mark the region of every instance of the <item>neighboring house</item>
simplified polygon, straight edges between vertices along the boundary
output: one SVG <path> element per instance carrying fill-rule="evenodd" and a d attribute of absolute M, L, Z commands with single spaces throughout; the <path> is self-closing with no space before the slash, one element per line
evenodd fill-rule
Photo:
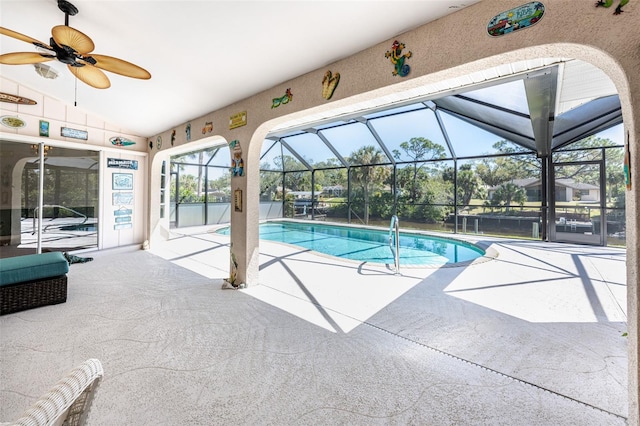
<path fill-rule="evenodd" d="M 323 187 L 322 192 L 324 195 L 332 197 L 341 197 L 344 190 L 345 190 L 343 186 L 341 185 L 336 185 L 334 186 L 327 186 Z"/>
<path fill-rule="evenodd" d="M 556 179 L 555 184 L 555 201 L 571 201 L 576 200 L 584 202 L 596 202 L 600 201 L 600 186 L 577 182 L 573 179 L 567 178 L 565 179 Z M 541 183 L 540 179 L 532 178 L 514 179 L 510 182 L 525 189 L 528 202 L 542 201 L 541 190 Z M 488 198 L 491 199 L 498 186 L 488 188 Z"/>

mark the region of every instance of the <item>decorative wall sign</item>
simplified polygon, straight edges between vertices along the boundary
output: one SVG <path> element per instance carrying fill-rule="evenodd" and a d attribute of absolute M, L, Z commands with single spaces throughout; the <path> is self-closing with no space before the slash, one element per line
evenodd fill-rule
<path fill-rule="evenodd" d="M 625 145 L 624 166 L 624 170 L 626 189 L 630 191 L 632 187 L 631 178 L 631 157 L 629 145 L 629 141 L 630 137 L 629 132 L 627 132 L 627 141 Z"/>
<path fill-rule="evenodd" d="M 242 212 L 242 190 L 237 188 L 234 192 L 234 211 L 237 212 Z"/>
<path fill-rule="evenodd" d="M 0 92 L 0 102 L 12 103 L 16 104 L 27 105 L 36 105 L 37 103 L 36 101 L 28 98 L 23 97 L 2 92 Z"/>
<path fill-rule="evenodd" d="M 231 162 L 231 166 L 230 171 L 231 169 L 232 176 L 243 176 L 244 168 L 244 163 L 242 157 L 242 151 L 238 140 L 234 140 L 229 143 L 229 147 L 233 154 Z"/>
<path fill-rule="evenodd" d="M 61 136 L 69 138 L 79 139 L 83 140 L 87 140 L 88 138 L 88 133 L 87 131 L 70 128 L 65 127 L 61 127 Z"/>
<path fill-rule="evenodd" d="M 116 224 L 117 223 L 130 223 L 132 220 L 131 216 L 119 216 L 114 218 Z"/>
<path fill-rule="evenodd" d="M 48 137 L 49 137 L 49 122 L 42 120 L 40 120 L 39 123 L 39 136 Z"/>
<path fill-rule="evenodd" d="M 340 78 L 340 73 L 336 73 L 332 77 L 332 72 L 329 70 L 327 70 L 323 78 L 322 83 L 323 88 L 322 93 L 322 97 L 328 100 L 332 97 L 335 90 L 339 82 Z"/>
<path fill-rule="evenodd" d="M 5 126 L 11 128 L 20 128 L 25 126 L 26 122 L 22 119 L 16 116 L 4 116 L 0 117 L 0 123 Z"/>
<path fill-rule="evenodd" d="M 487 26 L 488 34 L 495 37 L 514 32 L 531 26 L 539 21 L 543 16 L 545 12 L 545 7 L 540 1 L 533 1 L 503 12 L 491 18 Z"/>
<path fill-rule="evenodd" d="M 171 146 L 174 146 L 175 141 L 176 137 L 176 132 L 175 128 L 172 132 L 171 137 Z"/>
<path fill-rule="evenodd" d="M 186 124 L 185 130 L 186 140 L 189 141 L 191 140 L 191 124 L 189 123 Z"/>
<path fill-rule="evenodd" d="M 130 146 L 136 144 L 136 142 L 125 138 L 121 136 L 114 136 L 116 137 L 112 137 L 109 139 L 112 144 L 112 145 L 120 147 Z"/>
<path fill-rule="evenodd" d="M 123 223 L 121 224 L 115 224 L 114 226 L 114 230 L 131 229 L 132 227 L 132 223 Z"/>
<path fill-rule="evenodd" d="M 397 75 L 403 77 L 408 75 L 410 71 L 410 66 L 404 62 L 413 55 L 412 54 L 411 50 L 402 55 L 402 50 L 406 47 L 404 43 L 401 43 L 395 40 L 392 45 L 392 50 L 385 52 L 385 57 L 390 59 L 390 60 L 394 66 L 394 70 L 391 74 L 395 76 Z"/>
<path fill-rule="evenodd" d="M 156 140 L 156 147 L 159 151 L 161 149 L 162 143 L 162 137 L 159 135 Z"/>
<path fill-rule="evenodd" d="M 113 173 L 112 178 L 112 190 L 133 190 L 133 173 Z"/>
<path fill-rule="evenodd" d="M 238 113 L 231 116 L 229 122 L 229 130 L 243 126 L 247 124 L 247 111 L 243 111 Z"/>
<path fill-rule="evenodd" d="M 620 0 L 620 1 L 613 14 L 618 15 L 622 13 L 622 7 L 626 5 L 629 1 L 630 0 Z M 606 0 L 602 1 L 597 1 L 596 6 L 597 7 L 602 7 L 609 8 L 614 2 L 614 0 Z"/>
<path fill-rule="evenodd" d="M 292 99 L 292 93 L 290 88 L 289 88 L 285 90 L 285 95 L 281 97 L 272 99 L 272 104 L 271 108 L 275 108 L 281 105 L 289 103 Z"/>
<path fill-rule="evenodd" d="M 128 216 L 132 215 L 132 209 L 122 208 L 121 208 L 117 210 L 114 210 L 114 216 Z"/>
<path fill-rule="evenodd" d="M 136 160 L 121 159 L 113 158 L 107 158 L 107 167 L 112 168 L 118 168 L 136 170 L 138 169 L 138 161 Z"/>
<path fill-rule="evenodd" d="M 133 192 L 114 192 L 112 195 L 112 205 L 133 205 Z"/>
<path fill-rule="evenodd" d="M 203 135 L 209 133 L 211 133 L 213 130 L 213 123 L 211 122 L 205 122 L 205 126 L 202 129 L 202 133 Z"/>

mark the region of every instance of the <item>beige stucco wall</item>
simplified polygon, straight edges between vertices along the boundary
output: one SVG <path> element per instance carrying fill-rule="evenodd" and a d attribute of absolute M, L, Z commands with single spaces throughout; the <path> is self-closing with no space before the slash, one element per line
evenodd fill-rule
<path fill-rule="evenodd" d="M 243 150 L 246 172 L 245 176 L 232 178 L 232 190 L 243 190 L 243 212 L 232 214 L 232 246 L 238 261 L 238 280 L 249 285 L 258 284 L 258 237 L 259 155 L 264 136 L 277 125 L 298 124 L 306 117 L 309 122 L 342 115 L 357 108 L 364 109 L 377 99 L 392 101 L 410 98 L 418 88 L 431 87 L 436 93 L 441 82 L 468 76 L 468 85 L 477 81 L 474 73 L 528 59 L 545 58 L 573 58 L 588 62 L 604 70 L 616 85 L 622 106 L 625 130 L 631 145 L 633 189 L 627 193 L 627 252 L 629 356 L 629 424 L 637 425 L 639 420 L 638 395 L 638 261 L 640 257 L 638 242 L 640 179 L 639 143 L 640 139 L 640 31 L 636 30 L 640 15 L 640 4 L 631 2 L 622 15 L 614 16 L 611 9 L 596 8 L 592 1 L 558 0 L 544 0 L 546 11 L 542 20 L 530 28 L 496 38 L 490 37 L 486 31 L 487 24 L 494 15 L 522 4 L 524 0 L 485 0 L 446 17 L 396 37 L 414 54 L 408 61 L 412 72 L 405 78 L 392 75 L 392 65 L 384 55 L 391 46 L 391 39 L 323 68 L 283 83 L 271 89 L 192 121 L 192 141 L 187 141 L 184 129 L 187 123 L 164 132 L 162 149 L 151 150 L 152 160 L 151 173 L 149 238 L 168 233 L 168 224 L 159 219 L 159 161 L 168 157 L 172 149 L 185 149 L 185 145 L 204 145 L 220 138 L 226 141 L 239 140 Z M 341 80 L 331 102 L 321 97 L 321 81 L 326 70 L 340 73 Z M 228 124 L 230 116 L 242 111 L 247 111 L 247 125 L 230 131 Z M 272 109 L 272 98 L 283 96 L 287 88 L 291 89 L 293 101 Z M 206 122 L 213 122 L 213 132 L 202 135 L 200 130 Z M 168 143 L 172 130 L 177 130 L 173 148 Z"/>

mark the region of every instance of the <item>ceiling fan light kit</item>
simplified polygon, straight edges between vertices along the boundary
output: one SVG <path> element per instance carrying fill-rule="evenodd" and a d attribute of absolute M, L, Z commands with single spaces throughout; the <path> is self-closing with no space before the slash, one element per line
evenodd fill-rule
<path fill-rule="evenodd" d="M 51 67 L 45 64 L 41 63 L 35 63 L 34 66 L 36 73 L 46 79 L 54 79 L 58 78 L 59 74 L 58 71 Z"/>
<path fill-rule="evenodd" d="M 74 5 L 65 0 L 58 0 L 58 8 L 65 13 L 65 24 L 52 27 L 50 45 L 44 43 L 28 36 L 0 26 L 0 34 L 8 36 L 35 45 L 37 52 L 19 52 L 0 54 L 0 64 L 15 65 L 34 64 L 37 73 L 46 78 L 56 78 L 43 75 L 40 70 L 44 70 L 44 66 L 38 67 L 42 62 L 46 62 L 56 59 L 67 66 L 70 72 L 78 79 L 95 88 L 104 89 L 110 87 L 110 80 L 103 71 L 107 71 L 127 77 L 142 79 L 150 79 L 151 75 L 147 70 L 124 60 L 104 55 L 91 54 L 95 47 L 90 37 L 80 31 L 69 26 L 69 17 L 77 14 L 78 10 Z"/>

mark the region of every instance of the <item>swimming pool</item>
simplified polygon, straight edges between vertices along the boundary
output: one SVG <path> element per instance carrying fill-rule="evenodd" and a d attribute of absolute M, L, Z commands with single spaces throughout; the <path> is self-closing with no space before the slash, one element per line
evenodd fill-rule
<path fill-rule="evenodd" d="M 269 222 L 260 224 L 260 239 L 291 244 L 329 255 L 359 261 L 394 265 L 394 259 L 389 246 L 389 235 L 388 231 L 346 226 L 312 223 L 286 222 Z M 414 233 L 401 232 L 399 240 L 400 244 L 400 266 L 438 266 L 463 262 L 469 262 L 483 256 L 485 252 L 480 248 L 472 244 L 457 240 Z M 229 236 L 230 228 L 226 227 L 216 231 Z"/>

